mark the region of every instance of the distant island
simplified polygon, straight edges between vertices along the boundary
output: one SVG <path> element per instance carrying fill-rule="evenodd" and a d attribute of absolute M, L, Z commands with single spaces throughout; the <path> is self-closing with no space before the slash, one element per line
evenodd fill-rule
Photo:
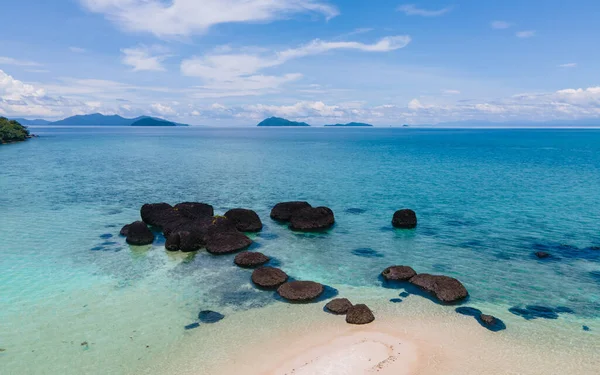
<path fill-rule="evenodd" d="M 298 122 L 292 121 L 285 119 L 276 117 L 273 117 L 266 119 L 257 125 L 259 127 L 309 127 L 310 125 L 306 123 L 302 122 Z"/>
<path fill-rule="evenodd" d="M 9 120 L 3 117 L 0 117 L 0 144 L 10 143 L 24 141 L 32 137 L 28 129 L 17 121 L 13 120 Z"/>
<path fill-rule="evenodd" d="M 24 125 L 59 126 L 189 126 L 185 124 L 181 124 L 154 117 L 142 116 L 130 119 L 122 117 L 118 115 L 105 115 L 97 113 L 95 114 L 71 116 L 62 120 L 52 122 L 50 121 L 38 119 L 34 120 L 20 119 L 16 119 L 19 123 Z"/>
<path fill-rule="evenodd" d="M 373 125 L 365 123 L 351 122 L 349 123 L 343 124 L 325 125 L 325 127 L 373 127 Z"/>

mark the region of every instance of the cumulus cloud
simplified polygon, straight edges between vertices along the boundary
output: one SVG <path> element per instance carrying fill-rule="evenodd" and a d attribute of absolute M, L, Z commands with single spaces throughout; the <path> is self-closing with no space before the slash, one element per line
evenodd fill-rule
<path fill-rule="evenodd" d="M 536 35 L 536 31 L 534 30 L 528 30 L 524 31 L 520 31 L 516 33 L 516 36 L 519 38 L 530 38 L 535 36 Z"/>
<path fill-rule="evenodd" d="M 413 4 L 406 4 L 398 7 L 397 10 L 404 13 L 409 16 L 437 17 L 445 14 L 451 11 L 453 7 L 446 7 L 441 9 L 435 10 L 431 10 L 420 8 Z"/>
<path fill-rule="evenodd" d="M 33 67 L 37 66 L 41 66 L 42 64 L 32 61 L 25 60 L 21 60 L 13 58 L 0 56 L 0 65 L 5 65 L 26 66 Z"/>
<path fill-rule="evenodd" d="M 512 26 L 509 22 L 503 21 L 494 21 L 492 22 L 491 23 L 491 27 L 494 29 L 507 29 L 511 27 Z"/>
<path fill-rule="evenodd" d="M 562 64 L 558 65 L 558 67 L 563 68 L 573 68 L 577 67 L 577 63 L 564 63 L 566 64 Z"/>
<path fill-rule="evenodd" d="M 170 56 L 165 53 L 167 52 L 166 48 L 157 45 L 148 47 L 143 45 L 141 46 L 122 49 L 123 56 L 122 60 L 123 64 L 133 67 L 133 71 L 164 71 L 166 70 L 162 64 L 162 62 Z"/>
<path fill-rule="evenodd" d="M 164 105 L 160 103 L 155 103 L 151 105 L 151 109 L 154 113 L 158 115 L 165 116 L 175 115 L 176 111 L 171 107 L 167 105 Z"/>
<path fill-rule="evenodd" d="M 286 18 L 292 15 L 304 13 L 320 14 L 328 19 L 336 16 L 339 12 L 335 7 L 319 0 L 221 0 L 174 0 L 167 2 L 159 0 L 80 0 L 84 7 L 93 12 L 104 14 L 107 18 L 126 30 L 140 32 L 148 32 L 160 37 L 173 37 L 204 33 L 211 27 L 218 24 L 240 22 L 263 22 Z"/>

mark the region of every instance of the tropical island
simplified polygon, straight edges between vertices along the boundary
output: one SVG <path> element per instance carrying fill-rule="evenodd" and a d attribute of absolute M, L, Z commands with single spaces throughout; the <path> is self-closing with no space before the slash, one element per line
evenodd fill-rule
<path fill-rule="evenodd" d="M 9 120 L 3 117 L 0 117 L 0 144 L 10 143 L 24 141 L 32 137 L 28 129 L 17 121 L 13 120 Z"/>
<path fill-rule="evenodd" d="M 309 127 L 310 125 L 306 123 L 302 122 L 297 122 L 288 120 L 283 118 L 275 117 L 271 117 L 261 122 L 256 126 L 261 127 Z"/>
<path fill-rule="evenodd" d="M 351 123 L 341 124 L 325 125 L 325 127 L 373 127 L 373 125 L 365 123 L 353 122 L 349 122 Z"/>
<path fill-rule="evenodd" d="M 93 114 L 72 116 L 58 121 L 50 121 L 39 119 L 34 120 L 20 119 L 14 119 L 22 124 L 27 125 L 58 126 L 170 126 L 189 126 L 187 125 L 173 122 L 159 118 L 147 116 L 141 116 L 131 119 L 122 117 L 118 115 L 105 115 L 98 113 Z"/>

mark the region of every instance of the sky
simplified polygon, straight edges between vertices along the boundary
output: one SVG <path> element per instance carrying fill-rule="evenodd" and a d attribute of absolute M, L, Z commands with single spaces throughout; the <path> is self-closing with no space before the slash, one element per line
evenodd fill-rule
<path fill-rule="evenodd" d="M 416 125 L 460 121 L 511 122 L 600 119 L 600 21 L 600 2 L 596 0 L 493 1 L 469 0 L 417 0 L 413 2 L 378 0 L 74 0 L 9 0 L 0 5 L 2 28 L 0 35 L 0 116 L 57 119 L 79 114 L 98 113 L 128 116 L 150 115 L 195 125 L 226 126 L 254 125 L 266 117 L 277 116 L 318 125 L 356 121 L 367 122 L 380 126 Z"/>

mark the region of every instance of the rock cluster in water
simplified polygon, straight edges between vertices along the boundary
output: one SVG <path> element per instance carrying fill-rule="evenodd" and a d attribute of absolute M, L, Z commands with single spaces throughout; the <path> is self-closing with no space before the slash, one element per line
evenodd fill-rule
<path fill-rule="evenodd" d="M 324 288 L 322 284 L 316 282 L 310 281 L 290 281 L 292 282 L 287 282 L 282 285 L 277 289 L 277 293 L 283 298 L 289 301 L 298 302 L 305 302 L 313 300 L 317 298 L 324 292 Z"/>
<path fill-rule="evenodd" d="M 272 219 L 282 222 L 289 222 L 290 229 L 297 231 L 321 231 L 332 227 L 335 222 L 334 213 L 329 207 L 312 207 L 308 202 L 296 201 L 279 203 L 273 207 L 270 215 Z"/>

